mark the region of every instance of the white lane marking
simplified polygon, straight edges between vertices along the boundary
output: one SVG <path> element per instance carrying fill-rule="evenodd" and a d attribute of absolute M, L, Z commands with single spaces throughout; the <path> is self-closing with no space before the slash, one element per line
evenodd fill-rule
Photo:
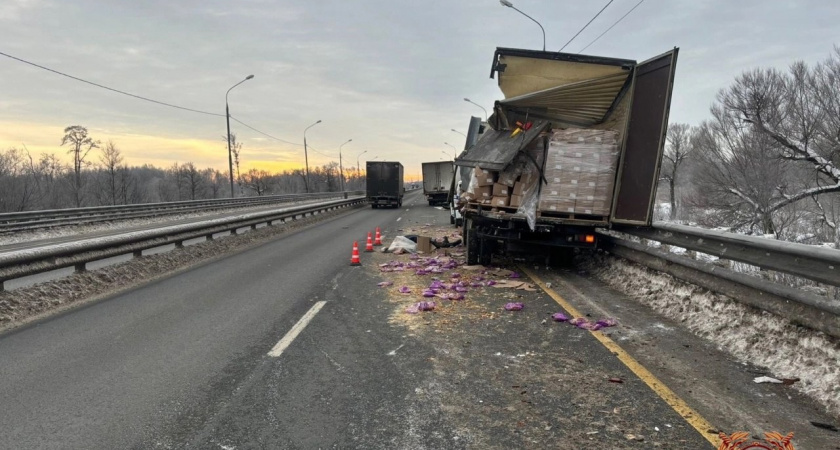
<path fill-rule="evenodd" d="M 401 217 L 400 217 L 395 220 L 398 222 L 403 218 Z"/>
<path fill-rule="evenodd" d="M 326 303 L 326 301 L 319 301 L 312 307 L 272 349 L 268 352 L 268 356 L 275 357 L 279 357 L 283 352 L 293 341 L 308 324 Z"/>
<path fill-rule="evenodd" d="M 395 349 L 387 353 L 388 356 L 395 356 L 397 351 L 401 349 L 405 344 L 403 344 L 401 345 Z"/>

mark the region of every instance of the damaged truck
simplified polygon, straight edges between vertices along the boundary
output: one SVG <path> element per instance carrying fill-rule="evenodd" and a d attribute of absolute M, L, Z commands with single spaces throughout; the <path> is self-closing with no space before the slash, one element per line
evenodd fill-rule
<path fill-rule="evenodd" d="M 635 60 L 497 47 L 492 64 L 490 78 L 495 77 L 505 98 L 495 102 L 488 129 L 478 137 L 476 142 L 456 159 L 459 202 L 468 263 L 489 264 L 493 254 L 521 252 L 544 254 L 551 259 L 568 260 L 573 248 L 595 248 L 599 242 L 595 229 L 621 224 L 650 226 L 666 131 L 678 48 L 638 64 Z"/>

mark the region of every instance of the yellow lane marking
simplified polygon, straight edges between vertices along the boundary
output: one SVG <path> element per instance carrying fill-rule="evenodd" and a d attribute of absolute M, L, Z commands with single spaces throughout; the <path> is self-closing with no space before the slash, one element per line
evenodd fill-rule
<path fill-rule="evenodd" d="M 611 339 L 599 331 L 591 331 L 592 335 L 611 352 L 617 356 L 619 360 L 647 385 L 716 448 L 720 446 L 722 442 L 716 433 L 709 433 L 708 430 L 717 429 L 696 412 L 683 400 L 636 360 Z M 581 313 L 558 294 L 550 288 L 532 271 L 520 265 L 521 270 L 525 273 L 544 291 L 572 316 L 577 317 L 584 317 Z"/>

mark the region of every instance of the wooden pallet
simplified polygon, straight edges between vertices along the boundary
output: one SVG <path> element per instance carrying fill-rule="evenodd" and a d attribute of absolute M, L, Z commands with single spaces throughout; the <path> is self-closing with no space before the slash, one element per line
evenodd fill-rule
<path fill-rule="evenodd" d="M 543 217 L 547 218 L 562 219 L 574 220 L 592 222 L 606 222 L 609 220 L 609 216 L 597 215 L 591 215 L 567 212 L 553 211 L 543 211 L 541 210 L 537 212 L 537 218 Z"/>

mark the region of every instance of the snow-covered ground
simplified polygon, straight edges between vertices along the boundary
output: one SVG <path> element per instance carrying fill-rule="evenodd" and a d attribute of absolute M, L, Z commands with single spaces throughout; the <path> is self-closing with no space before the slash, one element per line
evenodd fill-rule
<path fill-rule="evenodd" d="M 793 325 L 779 317 L 738 303 L 729 298 L 683 282 L 667 275 L 613 256 L 600 254 L 583 261 L 585 269 L 613 288 L 628 295 L 667 317 L 681 322 L 694 333 L 710 341 L 742 362 L 766 367 L 776 378 L 801 378 L 794 387 L 823 404 L 830 413 L 840 417 L 840 340 L 809 329 Z"/>

